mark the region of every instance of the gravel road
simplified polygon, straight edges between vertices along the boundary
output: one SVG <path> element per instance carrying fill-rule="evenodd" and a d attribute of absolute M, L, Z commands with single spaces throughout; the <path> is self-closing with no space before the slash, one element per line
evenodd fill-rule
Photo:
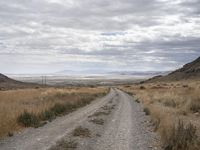
<path fill-rule="evenodd" d="M 81 148 L 79 147 L 76 149 L 87 150 L 149 150 L 158 149 L 151 145 L 158 140 L 156 135 L 148 129 L 148 119 L 142 111 L 141 105 L 135 102 L 132 97 L 121 91 L 116 89 L 111 89 L 109 94 L 103 98 L 95 100 L 91 104 L 84 107 L 68 115 L 58 118 L 44 126 L 36 129 L 30 128 L 26 129 L 21 133 L 9 138 L 0 141 L 0 150 L 46 150 L 56 145 L 56 143 L 60 141 L 65 138 L 71 138 L 71 132 L 77 127 L 83 125 L 88 125 L 88 128 L 95 132 L 99 130 L 98 136 L 92 136 L 83 140 L 79 139 L 78 143 L 82 143 Z M 92 115 L 114 100 L 115 98 L 114 105 L 115 107 L 113 108 L 112 113 L 105 118 L 105 124 L 101 126 L 92 124 L 89 120 L 91 115 Z M 94 135 L 94 133 L 91 134 Z"/>
<path fill-rule="evenodd" d="M 141 106 L 133 100 L 130 96 L 123 92 L 117 89 L 118 97 L 120 99 L 118 108 L 116 109 L 111 121 L 108 124 L 103 135 L 97 140 L 96 145 L 96 149 L 99 150 L 147 150 L 158 149 L 151 145 L 155 142 L 156 137 L 155 133 L 151 132 L 152 131 L 147 130 L 147 125 L 146 123 L 147 119 L 142 110 Z"/>

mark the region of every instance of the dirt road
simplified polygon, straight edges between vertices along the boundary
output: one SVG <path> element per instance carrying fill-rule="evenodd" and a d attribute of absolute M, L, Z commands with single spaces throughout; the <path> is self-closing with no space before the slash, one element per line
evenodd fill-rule
<path fill-rule="evenodd" d="M 147 122 L 148 118 L 144 114 L 140 105 L 134 101 L 132 97 L 123 92 L 119 90 L 111 89 L 110 93 L 103 98 L 95 100 L 91 104 L 76 111 L 66 116 L 60 117 L 51 122 L 44 126 L 37 129 L 32 129 L 30 128 L 19 134 L 0 142 L 0 150 L 36 150 L 57 149 L 63 149 L 56 143 L 64 139 L 73 139 L 73 138 L 77 141 L 78 145 L 75 149 L 86 150 L 94 149 L 101 150 L 148 150 L 156 148 L 152 145 L 156 140 L 156 135 L 152 132 L 148 130 L 148 124 Z M 79 126 L 84 126 L 88 128 L 91 132 L 91 136 L 87 138 L 79 137 L 72 137 L 72 133 L 74 129 Z M 108 112 L 102 112 L 106 115 L 99 116 L 101 121 L 104 121 L 100 125 L 91 120 L 92 117 L 98 117 L 94 115 L 103 110 Z"/>

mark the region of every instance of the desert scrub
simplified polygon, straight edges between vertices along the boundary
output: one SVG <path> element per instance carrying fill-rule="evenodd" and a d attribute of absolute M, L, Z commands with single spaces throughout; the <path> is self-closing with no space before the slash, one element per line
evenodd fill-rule
<path fill-rule="evenodd" d="M 62 103 L 57 103 L 48 110 L 46 110 L 38 114 L 30 113 L 26 111 L 19 115 L 18 120 L 19 124 L 23 125 L 25 127 L 38 127 L 39 124 L 40 126 L 40 122 L 48 120 L 50 121 L 58 116 L 67 114 L 77 109 L 78 108 L 83 106 L 89 103 L 89 101 L 85 102 L 82 102 L 81 99 L 79 103 L 72 104 L 70 103 L 60 104 Z M 91 102 L 92 98 L 90 101 Z"/>
<path fill-rule="evenodd" d="M 39 118 L 37 117 L 38 116 L 32 113 L 30 113 L 26 111 L 25 111 L 17 118 L 18 122 L 26 127 L 35 127 L 39 125 Z"/>
<path fill-rule="evenodd" d="M 163 104 L 168 107 L 172 107 L 175 108 L 177 106 L 174 100 L 172 99 L 167 99 L 165 100 L 164 100 Z"/>
<path fill-rule="evenodd" d="M 62 114 L 67 110 L 65 104 L 56 103 L 51 109 L 50 107 L 50 111 L 57 116 L 61 114 Z M 67 105 L 67 104 L 66 103 L 66 105 Z"/>
<path fill-rule="evenodd" d="M 56 117 L 54 113 L 53 112 L 49 110 L 44 110 L 46 111 L 41 112 L 40 117 L 39 115 L 40 120 L 49 120 L 50 121 Z"/>
<path fill-rule="evenodd" d="M 165 146 L 165 150 L 198 150 L 199 146 L 200 146 L 199 143 L 198 138 L 196 134 L 196 129 L 190 122 L 188 125 L 184 125 L 183 121 L 180 121 L 179 119 L 178 125 L 173 127 L 171 133 L 167 138 L 165 142 L 166 148 Z"/>
<path fill-rule="evenodd" d="M 55 103 L 53 106 L 46 110 L 36 114 L 25 111 L 17 117 L 19 118 L 17 119 L 19 124 L 24 126 L 25 127 L 37 127 L 41 125 L 44 125 L 40 122 L 48 120 L 50 121 L 58 116 L 67 114 L 79 108 L 91 103 L 91 101 L 95 99 L 99 94 L 88 95 L 86 94 L 80 94 L 81 98 L 80 99 L 73 103 L 68 102 L 66 103 Z"/>
<path fill-rule="evenodd" d="M 192 99 L 190 102 L 189 107 L 190 111 L 195 112 L 193 113 L 200 112 L 200 98 L 195 98 L 197 99 Z"/>
<path fill-rule="evenodd" d="M 24 110 L 27 110 L 28 113 L 32 114 L 37 117 L 40 121 L 44 122 L 46 120 L 51 120 L 56 117 L 53 111 L 49 110 L 56 104 L 68 104 L 67 111 L 60 115 L 66 114 L 80 107 L 85 105 L 83 102 L 80 106 L 81 99 L 84 97 L 91 102 L 92 100 L 96 99 L 95 95 L 102 96 L 109 92 L 108 87 L 97 87 L 93 88 L 87 87 L 67 87 L 65 88 L 47 88 L 25 89 L 20 89 L 14 90 L 0 91 L 0 138 L 7 136 L 9 132 L 13 132 L 22 130 L 25 126 L 21 123 L 18 122 L 19 116 L 23 114 Z M 72 104 L 75 108 L 71 109 Z M 88 101 L 84 103 L 88 103 Z"/>
<path fill-rule="evenodd" d="M 146 89 L 145 86 L 140 86 L 141 91 L 142 90 Z"/>

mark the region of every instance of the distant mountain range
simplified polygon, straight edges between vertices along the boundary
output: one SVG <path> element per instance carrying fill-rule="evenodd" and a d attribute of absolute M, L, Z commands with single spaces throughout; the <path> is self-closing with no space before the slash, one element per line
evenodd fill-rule
<path fill-rule="evenodd" d="M 172 72 L 167 75 L 163 76 L 159 75 L 160 76 L 156 76 L 146 81 L 147 82 L 165 81 L 174 81 L 185 80 L 196 79 L 200 80 L 200 57 L 198 58 L 192 62 L 189 63 L 183 66 L 183 67 Z"/>
<path fill-rule="evenodd" d="M 171 71 L 109 71 L 93 70 L 84 70 L 76 71 L 68 70 L 64 70 L 56 73 L 54 74 L 61 75 L 124 75 L 139 76 L 149 76 L 164 75 L 168 74 Z"/>
<path fill-rule="evenodd" d="M 150 76 L 161 75 L 165 75 L 169 73 L 169 71 L 117 71 L 113 72 L 109 72 L 109 74 L 115 74 L 122 75 L 126 75 L 141 76 Z"/>
<path fill-rule="evenodd" d="M 169 71 L 111 71 L 91 70 L 82 70 L 78 71 L 64 70 L 50 75 L 53 76 L 61 76 L 59 75 L 68 76 L 78 76 L 82 75 L 84 76 L 91 75 L 106 76 L 110 77 L 117 76 L 125 76 L 136 77 L 134 76 L 141 77 L 151 78 L 143 82 L 171 81 L 187 80 L 192 79 L 196 79 L 200 80 L 200 57 L 195 60 L 185 65 L 181 68 L 174 71 L 170 73 Z M 32 83 L 26 83 L 14 80 L 0 73 L 0 90 L 9 89 L 35 87 L 41 86 L 40 85 Z M 30 75 L 29 75 L 30 77 L 32 76 Z"/>

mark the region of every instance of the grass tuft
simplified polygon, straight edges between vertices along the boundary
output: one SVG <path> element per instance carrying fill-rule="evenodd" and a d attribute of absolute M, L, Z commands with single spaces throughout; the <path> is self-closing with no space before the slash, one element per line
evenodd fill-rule
<path fill-rule="evenodd" d="M 193 113 L 200 112 L 200 98 L 198 99 L 193 99 L 190 103 L 189 107 L 190 111 L 195 112 Z"/>
<path fill-rule="evenodd" d="M 77 148 L 78 147 L 78 143 L 76 141 L 72 140 L 61 140 L 61 141 L 57 143 L 54 147 L 53 147 L 48 150 L 72 150 Z"/>
<path fill-rule="evenodd" d="M 28 111 L 24 111 L 18 118 L 19 119 L 17 119 L 19 123 L 26 127 L 37 127 L 39 124 L 39 120 L 37 116 L 35 114 L 27 112 Z"/>
<path fill-rule="evenodd" d="M 164 101 L 163 104 L 168 107 L 172 107 L 175 108 L 177 106 L 174 100 L 172 99 L 168 99 Z"/>
<path fill-rule="evenodd" d="M 173 130 L 170 135 L 166 141 L 166 145 L 165 150 L 198 150 L 198 146 L 199 142 L 197 140 L 196 129 L 191 123 L 185 126 L 183 122 L 179 120 L 177 127 L 174 127 Z"/>
<path fill-rule="evenodd" d="M 140 103 L 139 99 L 136 99 L 135 102 Z"/>
<path fill-rule="evenodd" d="M 49 120 L 50 121 L 56 117 L 54 113 L 53 112 L 49 110 L 44 110 L 46 111 L 41 112 L 40 117 L 41 120 Z"/>
<path fill-rule="evenodd" d="M 86 137 L 90 137 L 91 135 L 90 130 L 86 128 L 84 128 L 80 126 L 76 128 L 73 132 L 73 136 Z"/>
<path fill-rule="evenodd" d="M 66 108 L 64 104 L 57 103 L 49 110 L 57 116 L 58 115 L 59 115 L 63 114 L 66 110 Z"/>

